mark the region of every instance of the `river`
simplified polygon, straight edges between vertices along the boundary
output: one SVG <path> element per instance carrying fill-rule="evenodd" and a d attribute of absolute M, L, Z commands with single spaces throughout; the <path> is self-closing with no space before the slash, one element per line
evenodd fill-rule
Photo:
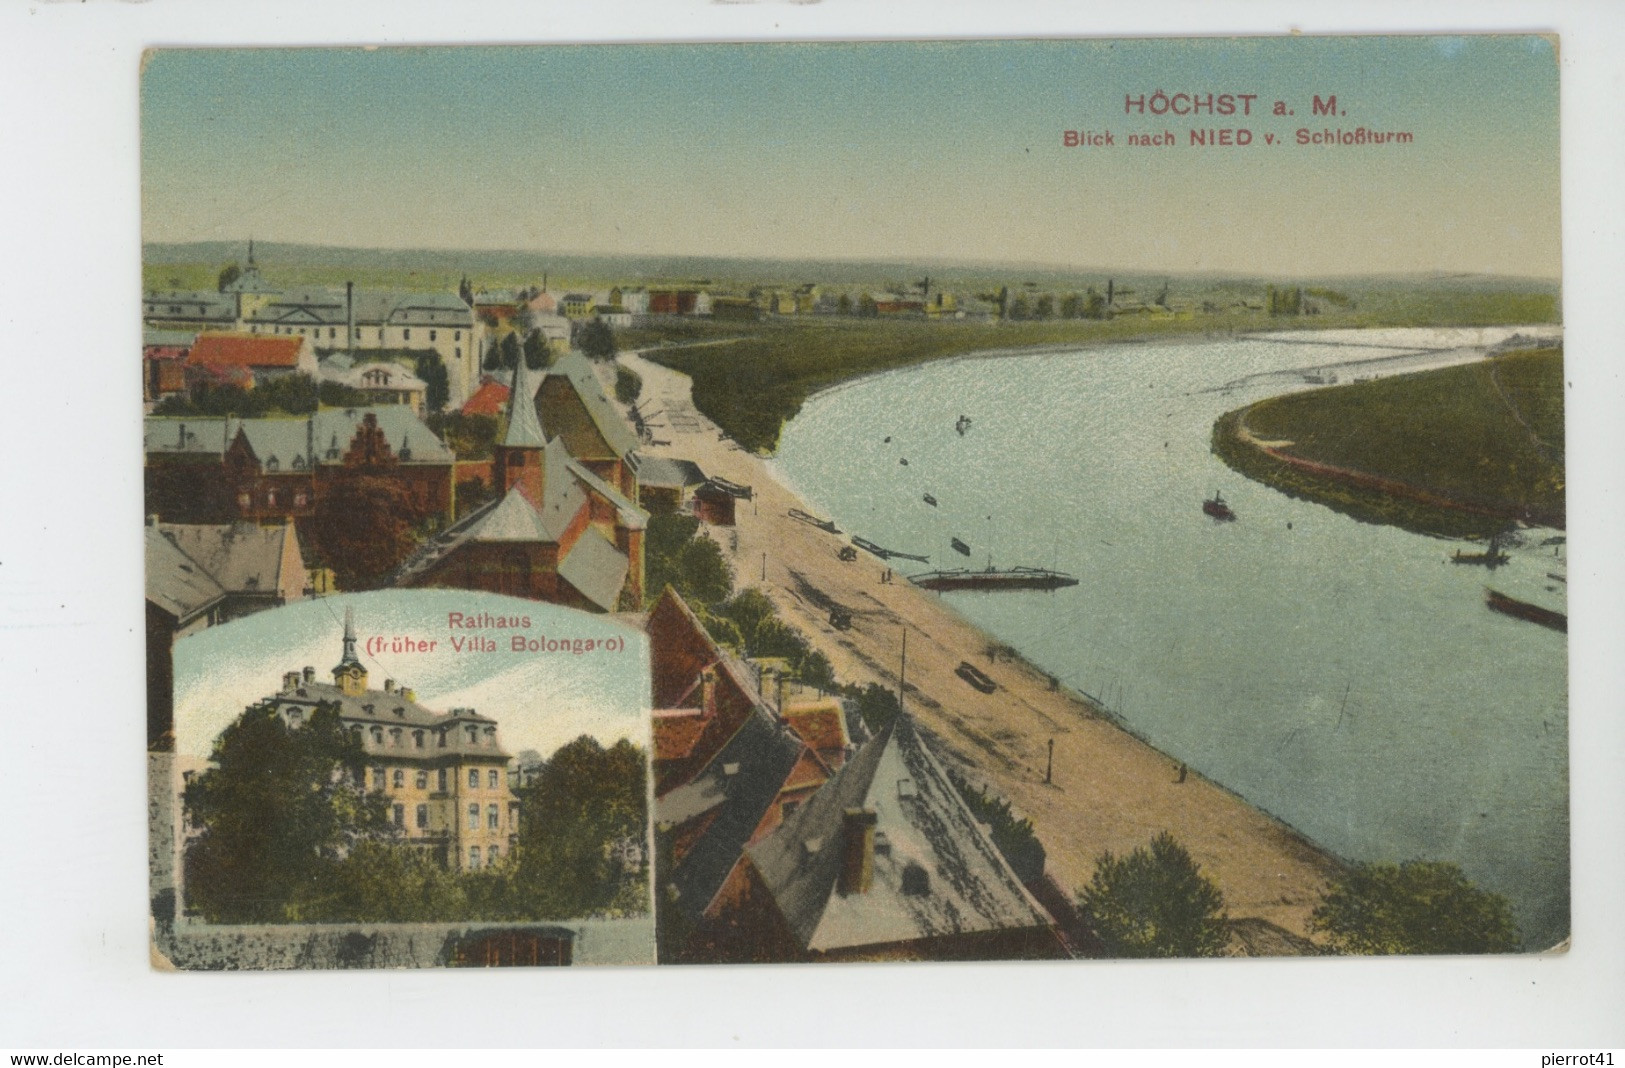
<path fill-rule="evenodd" d="M 1563 547 L 1539 544 L 1557 531 L 1532 531 L 1495 575 L 1449 562 L 1450 543 L 1357 521 L 1248 481 L 1224 466 L 1208 450 L 1212 423 L 1225 411 L 1286 390 L 1300 368 L 1385 358 L 1464 342 L 1389 332 L 1326 338 L 1161 342 L 947 361 L 860 379 L 811 398 L 783 433 L 775 467 L 790 484 L 842 527 L 888 547 L 930 555 L 931 566 L 1042 565 L 1074 574 L 1080 585 L 1051 593 L 945 594 L 959 612 L 1070 686 L 1096 698 L 1154 744 L 1350 860 L 1454 860 L 1479 884 L 1511 899 L 1527 949 L 1548 948 L 1569 934 L 1566 637 L 1485 609 L 1484 584 L 1561 609 Z M 1221 524 L 1202 515 L 1201 502 L 1220 489 L 1239 521 Z M 953 536 L 972 547 L 969 560 L 949 548 Z"/>

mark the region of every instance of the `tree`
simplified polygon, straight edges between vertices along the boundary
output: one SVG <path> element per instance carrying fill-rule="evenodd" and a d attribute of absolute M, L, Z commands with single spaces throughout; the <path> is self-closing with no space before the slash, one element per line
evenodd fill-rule
<path fill-rule="evenodd" d="M 330 877 L 331 867 L 367 838 L 391 833 L 384 794 L 364 791 L 365 758 L 361 743 L 343 729 L 336 704 L 318 704 L 305 724 L 289 727 L 270 700 L 249 707 L 215 739 L 211 767 L 195 777 L 184 790 L 184 804 L 189 821 L 202 828 L 185 857 L 187 899 L 213 923 L 289 922 L 311 917 Z"/>
<path fill-rule="evenodd" d="M 1079 902 L 1111 957 L 1192 957 L 1217 956 L 1228 940 L 1228 925 L 1222 893 L 1211 880 L 1203 876 L 1184 848 L 1166 831 L 1152 840 L 1149 850 L 1140 847 L 1121 859 L 1108 851 L 1100 855 L 1091 884 L 1079 893 Z"/>
<path fill-rule="evenodd" d="M 1311 917 L 1314 928 L 1329 935 L 1334 949 L 1349 954 L 1446 954 L 1514 952 L 1521 944 L 1509 904 L 1503 896 L 1476 888 L 1455 863 L 1413 861 L 1398 865 L 1374 863 L 1356 865 L 1335 882 Z"/>
<path fill-rule="evenodd" d="M 329 489 L 319 495 L 311 529 L 312 540 L 325 564 L 333 569 L 338 588 L 349 591 L 377 588 L 416 546 L 409 517 L 415 514 L 407 491 L 395 480 L 374 475 L 349 475 L 336 478 Z"/>
<path fill-rule="evenodd" d="M 326 381 L 318 383 L 317 395 L 320 406 L 343 408 L 354 408 L 365 407 L 370 404 L 370 399 L 364 391 L 337 382 Z"/>
<path fill-rule="evenodd" d="M 443 410 L 449 400 L 449 375 L 443 360 L 439 353 L 433 350 L 425 350 L 415 354 L 415 374 L 426 383 L 425 403 L 430 412 L 438 412 Z"/>
<path fill-rule="evenodd" d="M 1045 294 L 1038 297 L 1033 312 L 1033 317 L 1039 319 L 1046 319 L 1053 318 L 1055 313 L 1055 303 L 1053 295 Z"/>
<path fill-rule="evenodd" d="M 235 262 L 224 267 L 219 273 L 217 281 L 217 288 L 219 292 L 225 292 L 229 286 L 241 277 L 241 269 Z"/>
<path fill-rule="evenodd" d="M 510 905 L 522 918 L 547 919 L 585 916 L 609 908 L 629 876 L 639 875 L 616 845 L 631 840 L 644 843 L 647 832 L 645 752 L 625 738 L 606 749 L 594 738 L 584 735 L 558 749 L 544 765 L 534 783 L 520 788 L 520 831 L 513 859 L 513 897 Z"/>
<path fill-rule="evenodd" d="M 612 330 L 607 323 L 599 319 L 592 319 L 580 328 L 577 339 L 577 346 L 589 359 L 606 360 L 614 358 L 618 351 L 617 343 Z"/>
<path fill-rule="evenodd" d="M 1030 306 L 1025 295 L 1018 295 L 1009 303 L 1007 317 L 1013 320 L 1020 320 L 1028 318 L 1030 314 Z"/>
<path fill-rule="evenodd" d="M 1084 306 L 1082 297 L 1076 293 L 1072 293 L 1064 297 L 1060 306 L 1061 317 L 1065 319 L 1076 319 L 1082 316 Z"/>
<path fill-rule="evenodd" d="M 522 346 L 522 352 L 528 370 L 542 370 L 546 368 L 551 360 L 545 337 L 540 330 L 530 330 L 525 334 Z"/>
<path fill-rule="evenodd" d="M 500 346 L 500 364 L 503 369 L 511 370 L 516 369 L 522 354 L 522 347 L 518 335 L 512 331 L 503 336 Z"/>
<path fill-rule="evenodd" d="M 851 686 L 848 691 L 853 698 L 855 708 L 867 728 L 873 733 L 877 733 L 900 714 L 901 709 L 894 691 L 877 683 L 871 683 L 861 691 Z"/>

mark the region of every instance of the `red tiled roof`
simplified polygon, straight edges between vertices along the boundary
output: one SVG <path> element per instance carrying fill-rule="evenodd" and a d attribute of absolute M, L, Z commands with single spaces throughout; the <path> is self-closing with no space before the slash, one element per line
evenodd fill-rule
<path fill-rule="evenodd" d="M 697 711 L 690 715 L 664 717 L 657 713 L 653 722 L 653 735 L 655 759 L 661 761 L 683 759 L 691 755 L 696 744 L 704 732 L 707 722 Z"/>
<path fill-rule="evenodd" d="M 813 751 L 804 748 L 782 787 L 780 792 L 820 786 L 832 776 L 830 770 Z"/>
<path fill-rule="evenodd" d="M 800 705 L 788 704 L 783 714 L 789 724 L 809 747 L 820 751 L 844 749 L 850 742 L 845 730 L 844 721 L 840 707 L 834 700 L 814 704 Z"/>
<path fill-rule="evenodd" d="M 199 335 L 191 350 L 188 362 L 199 365 L 249 367 L 274 367 L 293 368 L 297 365 L 304 338 L 293 336 L 274 336 L 234 333 L 204 333 Z"/>
<path fill-rule="evenodd" d="M 494 380 L 487 379 L 462 407 L 461 413 L 471 415 L 499 415 L 506 411 L 511 388 Z"/>

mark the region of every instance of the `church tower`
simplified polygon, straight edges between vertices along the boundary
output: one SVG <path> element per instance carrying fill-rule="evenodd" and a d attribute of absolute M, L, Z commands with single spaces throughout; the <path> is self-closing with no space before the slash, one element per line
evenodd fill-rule
<path fill-rule="evenodd" d="M 353 608 L 346 607 L 342 660 L 333 670 L 335 685 L 347 696 L 361 696 L 366 692 L 367 672 L 356 655 L 356 638 L 353 620 Z"/>
<path fill-rule="evenodd" d="M 505 494 L 518 484 L 534 505 L 541 506 L 545 484 L 543 453 L 548 442 L 537 416 L 535 397 L 536 387 L 531 379 L 525 356 L 521 354 L 517 361 L 510 393 L 507 426 L 504 438 L 495 450 L 496 472 L 501 492 Z"/>

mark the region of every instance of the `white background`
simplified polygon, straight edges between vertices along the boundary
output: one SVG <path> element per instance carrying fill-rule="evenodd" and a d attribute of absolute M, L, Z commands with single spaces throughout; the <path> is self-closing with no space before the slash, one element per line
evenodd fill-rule
<path fill-rule="evenodd" d="M 1401 1045 L 1575 1047 L 1622 1041 L 1625 1015 L 1625 702 L 1621 698 L 1621 342 L 1621 129 L 1625 127 L 1625 27 L 1614 5 L 1510 3 L 1349 5 L 1125 2 L 1093 15 L 1062 3 L 896 3 L 875 14 L 860 3 L 639 3 L 203 2 L 2 4 L 0 16 L 0 310 L 0 471 L 0 661 L 7 813 L 1 819 L 0 1042 L 11 1048 L 719 1044 Z M 1565 311 L 1571 406 L 1569 436 L 1574 870 L 1574 950 L 1549 958 L 873 966 L 808 968 L 568 970 L 562 972 L 168 975 L 147 968 L 138 390 L 139 279 L 138 68 L 143 47 L 173 45 L 780 39 L 1475 30 L 1559 31 L 1563 66 Z"/>

